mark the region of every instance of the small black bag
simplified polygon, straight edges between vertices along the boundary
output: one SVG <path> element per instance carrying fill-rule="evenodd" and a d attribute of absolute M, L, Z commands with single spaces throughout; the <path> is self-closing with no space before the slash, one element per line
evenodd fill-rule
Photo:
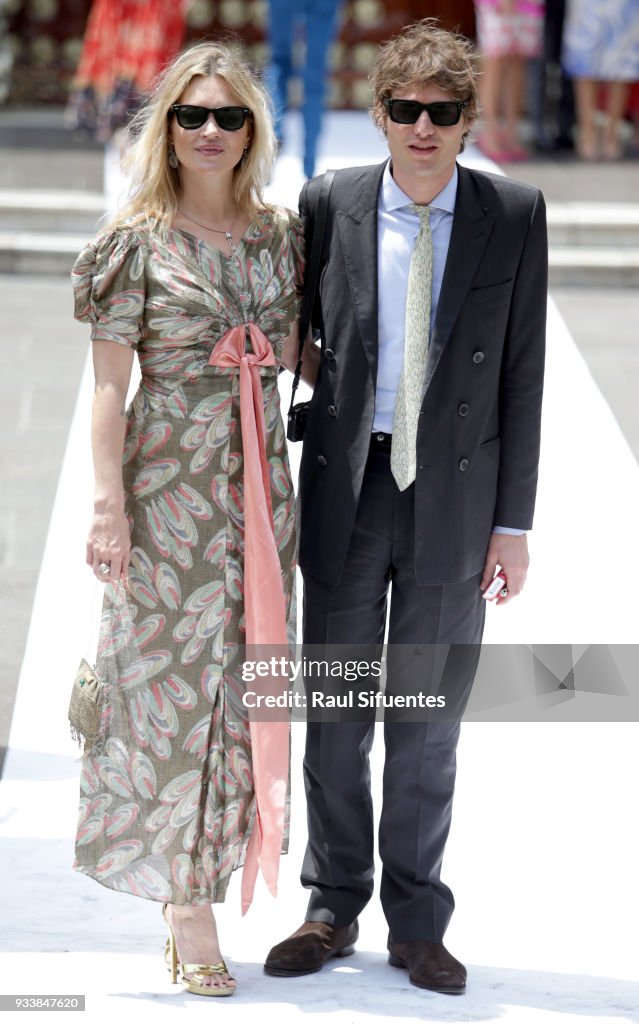
<path fill-rule="evenodd" d="M 305 279 L 304 293 L 299 324 L 299 353 L 292 386 L 290 406 L 287 415 L 287 428 L 286 435 L 288 440 L 294 442 L 303 440 L 306 428 L 311 401 L 300 402 L 295 405 L 294 401 L 301 374 L 303 351 L 311 320 L 313 307 L 317 290 L 319 271 L 329 198 L 335 172 L 330 170 L 325 173 L 318 202 L 314 234 L 309 264 L 309 272 Z"/>
<path fill-rule="evenodd" d="M 294 442 L 302 441 L 305 433 L 310 405 L 310 401 L 305 401 L 290 406 L 287 416 L 287 428 L 286 435 L 288 440 Z"/>

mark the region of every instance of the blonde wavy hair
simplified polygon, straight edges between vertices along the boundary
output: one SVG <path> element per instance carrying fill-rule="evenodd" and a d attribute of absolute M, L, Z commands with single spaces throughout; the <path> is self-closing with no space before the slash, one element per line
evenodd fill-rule
<path fill-rule="evenodd" d="M 132 121 L 129 131 L 131 142 L 124 163 L 131 185 L 126 203 L 107 227 L 116 228 L 126 223 L 142 223 L 161 232 L 170 227 L 177 210 L 177 199 L 180 187 L 180 167 L 172 168 L 168 161 L 170 137 L 169 130 L 171 106 L 178 102 L 193 79 L 197 77 L 220 76 L 235 95 L 239 104 L 251 109 L 251 137 L 248 151 L 234 169 L 233 190 L 238 209 L 252 217 L 268 208 L 263 200 L 263 189 L 269 177 L 276 150 L 271 103 L 266 90 L 239 51 L 218 43 L 205 42 L 194 46 L 183 53 L 164 71 L 148 101 Z"/>
<path fill-rule="evenodd" d="M 427 18 L 409 25 L 380 48 L 369 78 L 373 91 L 372 117 L 376 125 L 385 133 L 387 111 L 383 101 L 395 91 L 416 84 L 420 85 L 433 84 L 448 92 L 457 100 L 467 102 L 462 115 L 467 126 L 460 143 L 460 152 L 464 150 L 465 141 L 479 114 L 478 89 L 478 58 L 473 44 L 461 34 L 443 29 L 437 19 Z"/>

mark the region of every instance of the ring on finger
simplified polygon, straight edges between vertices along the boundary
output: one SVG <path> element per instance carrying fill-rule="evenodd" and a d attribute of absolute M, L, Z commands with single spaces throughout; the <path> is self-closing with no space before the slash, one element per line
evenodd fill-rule
<path fill-rule="evenodd" d="M 110 564 L 103 562 L 98 565 L 98 572 L 102 575 L 108 575 L 110 572 Z"/>

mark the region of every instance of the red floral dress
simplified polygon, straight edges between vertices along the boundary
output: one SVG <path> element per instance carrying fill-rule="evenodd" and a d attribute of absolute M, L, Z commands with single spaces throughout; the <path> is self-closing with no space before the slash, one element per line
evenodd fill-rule
<path fill-rule="evenodd" d="M 88 19 L 82 54 L 74 80 L 67 118 L 71 127 L 89 131 L 100 141 L 106 142 L 117 129 L 124 126 L 152 88 L 159 73 L 180 53 L 185 33 L 185 4 L 180 0 L 95 0 Z"/>

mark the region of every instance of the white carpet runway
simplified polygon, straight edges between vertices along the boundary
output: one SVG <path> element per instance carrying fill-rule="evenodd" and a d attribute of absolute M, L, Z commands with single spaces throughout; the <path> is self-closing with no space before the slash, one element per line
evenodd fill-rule
<path fill-rule="evenodd" d="M 279 898 L 275 902 L 262 886 L 247 917 L 239 916 L 239 878 L 233 879 L 226 904 L 217 911 L 223 949 L 239 982 L 235 998 L 212 1003 L 171 986 L 162 958 L 164 935 L 159 905 L 112 892 L 71 871 L 80 769 L 66 720 L 69 686 L 90 629 L 94 584 L 83 557 L 91 500 L 89 436 L 91 377 L 87 362 L 52 515 L 21 676 L 4 776 L 0 784 L 0 864 L 4 880 L 0 934 L 0 992 L 15 994 L 85 994 L 89 1018 L 165 1019 L 174 1008 L 235 1021 L 354 1023 L 388 1020 L 406 1021 L 639 1022 L 637 836 L 637 724 L 629 721 L 619 697 L 617 722 L 466 723 L 462 729 L 454 820 L 442 874 L 455 890 L 457 906 L 445 943 L 469 968 L 468 992 L 459 998 L 433 994 L 409 986 L 407 976 L 385 962 L 386 926 L 376 897 L 361 918 L 361 937 L 354 957 L 331 962 L 320 974 L 289 980 L 264 977 L 261 966 L 267 950 L 303 920 L 306 897 L 297 880 L 306 836 L 301 769 L 304 726 L 293 726 L 293 812 L 291 852 L 282 862 Z M 530 541 L 532 564 L 525 594 L 506 608 L 489 610 L 486 640 L 497 643 L 553 644 L 632 643 L 637 641 L 639 469 L 552 302 L 549 311 L 547 380 L 538 512 Z M 384 157 L 384 146 L 363 115 L 339 114 L 328 118 L 319 169 L 371 162 Z M 302 181 L 297 152 L 297 121 L 291 117 L 291 135 L 270 190 L 270 197 L 294 207 Z M 374 792 L 379 796 L 383 747 L 379 734 L 373 753 Z M 296 471 L 299 446 L 291 453 Z M 480 163 L 472 149 L 465 159 Z"/>

